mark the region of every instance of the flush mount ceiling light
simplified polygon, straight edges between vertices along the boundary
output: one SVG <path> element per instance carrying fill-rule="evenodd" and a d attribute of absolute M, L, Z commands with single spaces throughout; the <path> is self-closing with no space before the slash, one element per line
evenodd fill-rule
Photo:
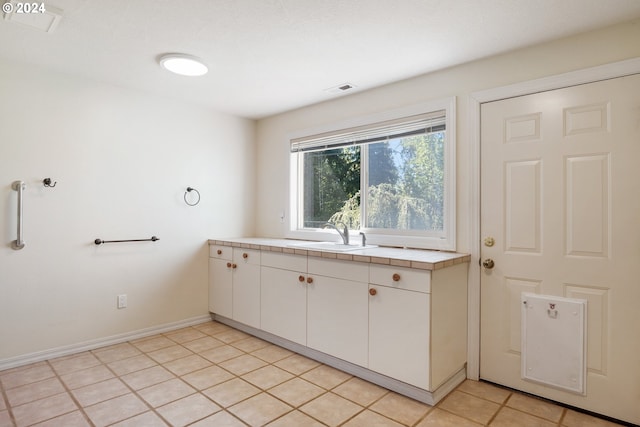
<path fill-rule="evenodd" d="M 160 59 L 160 65 L 167 70 L 180 75 L 189 76 L 202 76 L 208 72 L 207 66 L 201 62 L 200 58 L 185 54 L 165 54 Z"/>

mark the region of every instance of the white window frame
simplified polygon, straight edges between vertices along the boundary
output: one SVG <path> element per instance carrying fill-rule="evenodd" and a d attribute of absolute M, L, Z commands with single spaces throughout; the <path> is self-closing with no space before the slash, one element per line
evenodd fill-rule
<path fill-rule="evenodd" d="M 376 245 L 454 251 L 456 250 L 456 123 L 455 117 L 456 97 L 443 99 L 369 115 L 290 133 L 287 138 L 289 142 L 303 138 L 364 126 L 370 126 L 383 122 L 444 110 L 446 131 L 445 138 L 444 211 L 444 234 L 437 237 L 421 235 L 394 234 L 392 230 L 385 230 L 383 234 L 378 230 L 349 230 L 352 242 L 359 241 L 359 231 L 365 231 L 367 238 L 367 243 Z M 302 173 L 300 173 L 300 162 L 297 154 L 290 154 L 290 165 L 289 206 L 288 210 L 289 226 L 285 234 L 287 238 L 317 241 L 336 241 L 341 240 L 334 229 L 298 229 L 302 214 L 301 192 L 302 184 Z"/>

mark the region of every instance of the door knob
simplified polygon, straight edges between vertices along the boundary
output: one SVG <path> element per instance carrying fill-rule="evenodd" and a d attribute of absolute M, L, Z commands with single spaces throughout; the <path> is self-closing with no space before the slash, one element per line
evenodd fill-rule
<path fill-rule="evenodd" d="M 495 264 L 495 262 L 490 258 L 488 258 L 482 261 L 482 266 L 486 269 L 490 269 L 494 268 Z"/>

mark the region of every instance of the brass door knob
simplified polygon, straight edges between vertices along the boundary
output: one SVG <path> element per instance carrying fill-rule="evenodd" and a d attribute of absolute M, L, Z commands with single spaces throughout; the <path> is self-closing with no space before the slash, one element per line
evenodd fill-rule
<path fill-rule="evenodd" d="M 398 282 L 400 279 L 401 278 L 399 274 L 398 273 L 394 273 L 392 277 L 393 281 Z"/>
<path fill-rule="evenodd" d="M 494 268 L 495 264 L 495 262 L 490 258 L 488 258 L 482 261 L 482 266 L 486 269 L 490 269 Z"/>
<path fill-rule="evenodd" d="M 371 296 L 375 296 L 377 294 L 377 290 L 373 288 L 370 288 L 369 291 L 369 293 Z"/>

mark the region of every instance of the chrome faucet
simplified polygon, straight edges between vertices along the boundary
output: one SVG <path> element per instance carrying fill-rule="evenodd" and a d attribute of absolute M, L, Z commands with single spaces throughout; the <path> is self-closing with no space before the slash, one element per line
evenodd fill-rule
<path fill-rule="evenodd" d="M 335 224 L 328 222 L 324 224 L 322 228 L 326 228 L 329 227 L 335 229 L 341 237 L 345 245 L 349 245 L 349 231 L 347 225 L 342 222 L 338 222 Z M 343 231 L 339 230 L 338 224 L 340 224 L 344 227 Z"/>

